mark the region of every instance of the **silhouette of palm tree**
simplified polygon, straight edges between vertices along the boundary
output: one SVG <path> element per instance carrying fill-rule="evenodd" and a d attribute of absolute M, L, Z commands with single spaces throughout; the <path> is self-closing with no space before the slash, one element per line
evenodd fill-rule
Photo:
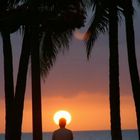
<path fill-rule="evenodd" d="M 128 59 L 129 67 L 131 82 L 132 87 L 133 95 L 135 106 L 137 121 L 138 130 L 139 140 L 140 138 L 140 106 L 139 102 L 140 98 L 140 82 L 138 70 L 136 57 L 135 48 L 135 36 L 134 31 L 133 18 L 134 8 L 133 10 L 132 0 L 127 0 L 127 1 L 125 0 L 123 5 L 124 5 L 124 11 L 125 21 L 126 31 L 127 47 Z"/>
<path fill-rule="evenodd" d="M 12 50 L 10 37 L 10 33 L 12 33 L 16 27 L 12 27 L 5 22 L 0 22 L 0 30 L 3 42 L 3 48 L 4 66 L 4 74 L 5 82 L 4 86 L 5 92 L 5 100 L 6 112 L 5 119 L 6 117 L 5 132 L 5 139 L 10 140 L 11 136 L 12 136 L 13 124 L 13 120 L 14 116 L 13 112 L 13 108 L 14 102 L 13 104 L 14 97 L 14 93 L 13 70 L 13 65 Z M 8 5 L 8 1 L 2 0 L 0 2 L 0 18 L 4 18 L 6 12 L 5 9 L 7 9 Z M 5 26 L 1 26 L 4 25 L 5 23 Z M 8 19 L 11 20 L 11 19 L 12 18 Z"/>
<path fill-rule="evenodd" d="M 119 66 L 118 49 L 118 21 L 117 4 L 117 0 L 110 0 L 109 3 L 109 52 L 110 56 L 109 61 L 109 82 L 110 80 L 109 87 L 110 105 L 111 123 L 111 130 L 112 140 L 118 140 L 118 139 L 122 140 L 121 126 L 120 113 L 120 95 L 119 78 Z"/>
<path fill-rule="evenodd" d="M 139 135 L 139 140 L 140 138 L 140 118 L 139 114 L 140 110 L 140 106 L 138 102 L 139 98 L 140 99 L 139 95 L 140 91 L 140 83 L 138 71 L 136 59 L 135 48 L 135 42 L 133 22 L 133 17 L 132 19 L 133 14 L 133 10 L 132 1 L 130 0 L 128 1 L 119 1 L 119 5 L 120 9 L 123 13 L 125 17 L 126 29 L 127 42 L 128 58 L 129 67 L 131 79 L 133 93 L 136 110 L 137 118 L 138 129 Z M 95 35 L 94 36 L 90 36 L 89 40 L 87 44 L 88 44 L 87 48 L 88 52 L 88 56 L 91 50 L 92 46 L 92 45 L 98 36 L 98 35 L 100 32 L 104 32 L 106 27 L 107 27 L 108 23 L 107 13 L 105 12 L 99 12 L 102 14 L 98 14 L 99 13 L 98 10 L 96 10 L 97 14 L 96 13 L 94 19 L 98 22 L 93 22 L 92 26 L 88 29 L 93 31 L 91 33 L 91 35 L 94 31 Z M 99 8 L 99 11 L 104 11 L 105 9 L 103 8 L 104 10 L 100 10 Z M 99 25 L 98 27 L 96 31 L 96 26 Z M 101 16 L 103 18 L 97 18 Z M 99 16 L 96 16 L 97 15 Z M 99 24 L 98 23 L 99 21 Z"/>
<path fill-rule="evenodd" d="M 117 1 L 115 0 L 109 0 L 105 2 L 101 0 L 99 1 L 94 0 L 90 2 L 93 6 L 93 12 L 95 9 L 93 20 L 89 28 L 85 39 L 86 39 L 87 43 L 87 51 L 88 59 L 94 43 L 99 34 L 99 33 L 103 32 L 104 33 L 109 27 L 109 49 L 110 53 L 109 64 L 109 88 L 110 106 L 111 126 L 111 132 L 112 140 L 121 140 L 122 138 L 121 130 L 120 111 L 120 97 L 119 78 L 119 72 L 118 53 L 118 15 L 117 10 L 118 12 L 117 5 Z"/>
<path fill-rule="evenodd" d="M 140 122 L 139 117 L 140 106 L 138 103 L 138 101 L 140 98 L 138 93 L 140 93 L 140 84 L 136 59 L 135 49 L 134 34 L 133 20 L 132 18 L 133 14 L 133 10 L 132 1 L 130 0 L 129 1 L 125 0 L 124 2 L 120 1 L 117 3 L 116 4 L 118 8 L 118 11 L 124 12 L 123 13 L 125 17 L 126 27 L 127 44 L 128 52 L 128 58 L 130 73 L 132 85 L 133 92 L 136 109 L 137 117 L 137 121 L 139 133 L 139 138 L 140 136 L 140 131 L 139 127 Z M 110 13 L 108 9 L 111 4 L 112 3 L 108 4 L 106 0 L 105 4 L 102 0 L 101 1 L 91 0 L 92 4 L 94 5 L 93 10 L 95 10 L 95 14 L 93 19 L 94 19 L 89 28 L 87 33 L 89 38 L 85 38 L 87 39 L 87 53 L 88 57 L 89 57 L 92 47 L 96 39 L 101 32 L 104 33 L 107 29 L 108 31 L 108 23 L 109 25 L 109 29 L 110 27 L 111 22 L 108 22 L 111 18 L 109 15 L 113 14 L 113 8 L 111 12 Z M 115 54 L 112 52 L 115 47 L 111 48 L 111 46 L 110 46 L 110 61 L 114 61 L 114 62 L 110 62 L 110 99 L 113 102 L 110 104 L 110 108 L 116 102 L 118 102 L 116 105 L 118 106 L 117 113 L 115 107 L 110 110 L 112 110 L 111 113 L 115 110 L 116 114 L 118 114 L 118 119 L 117 119 L 119 122 L 115 122 L 119 124 L 120 123 L 119 119 L 119 101 L 119 97 L 116 97 L 117 99 L 118 98 L 115 102 L 115 96 L 111 98 L 111 90 L 113 91 L 114 90 L 115 92 L 115 88 L 113 90 L 113 87 L 114 87 L 111 83 L 112 83 L 113 79 L 115 80 L 111 71 L 111 69 L 116 68 L 114 66 L 111 68 L 111 64 L 115 63 L 116 62 L 113 60 L 111 60 L 113 56 L 111 55 Z M 118 38 L 114 34 L 119 31 L 115 31 L 114 29 L 114 33 L 110 31 L 109 30 L 110 40 L 110 45 L 111 45 L 111 36 L 112 37 Z M 114 22 L 112 18 L 112 21 L 114 25 L 115 23 L 114 27 L 116 25 L 117 18 L 114 18 Z M 114 51 L 116 51 L 116 56 L 114 56 L 114 59 L 119 59 L 117 57 L 118 50 L 115 50 Z M 112 116 L 111 123 L 113 123 L 113 113 L 111 116 Z M 121 134 L 120 133 L 118 129 L 118 134 L 116 132 L 116 136 L 117 135 Z M 115 135 L 114 137 L 112 133 L 112 138 L 115 139 Z M 114 43 L 116 42 L 116 46 L 118 44 L 116 40 Z M 116 128 L 121 128 L 116 125 Z M 114 126 L 114 130 L 111 130 L 115 132 L 115 128 Z M 117 79 L 116 84 L 119 82 Z M 114 3 L 114 8 L 115 6 L 115 1 Z M 114 96 L 113 93 L 114 94 L 113 92 L 112 94 L 112 96 Z M 114 117 L 114 121 L 116 121 L 115 119 Z M 114 125 L 115 127 L 115 124 L 111 124 Z M 116 17 L 115 14 L 114 17 Z M 116 74 L 118 73 L 119 75 L 118 71 Z M 119 86 L 118 84 L 118 88 L 119 88 Z M 111 77 L 112 74 L 112 79 Z M 113 100 L 114 98 L 114 102 Z"/>
<path fill-rule="evenodd" d="M 12 134 L 13 124 L 12 126 L 13 120 L 13 116 L 12 112 L 13 108 L 14 90 L 13 81 L 13 71 L 12 54 L 10 36 L 10 34 L 6 32 L 1 32 L 2 37 L 3 41 L 3 48 L 4 64 L 4 69 L 5 85 L 4 83 L 5 89 L 5 98 L 6 114 L 6 121 L 5 130 L 6 136 L 5 134 L 5 139 L 10 139 L 10 138 Z"/>
<path fill-rule="evenodd" d="M 25 30 L 24 34 L 23 45 L 21 54 L 18 74 L 16 87 L 15 96 L 13 100 L 13 109 L 11 109 L 14 115 L 13 121 L 15 130 L 10 130 L 9 135 L 7 131 L 7 135 L 12 139 L 17 140 L 21 140 L 21 129 L 23 109 L 26 83 L 26 79 L 29 59 L 31 53 L 32 79 L 32 88 L 33 110 L 33 139 L 42 139 L 41 108 L 41 100 L 40 77 L 40 65 L 39 56 L 40 45 L 42 48 L 43 55 L 42 60 L 42 69 L 44 74 L 50 69 L 53 64 L 55 59 L 56 59 L 56 55 L 63 46 L 68 45 L 68 38 L 71 34 L 74 29 L 79 27 L 83 25 L 84 17 L 82 9 L 76 9 L 75 1 L 69 1 L 69 5 L 65 4 L 60 4 L 60 2 L 66 2 L 61 0 L 59 3 L 62 7 L 59 8 L 57 3 L 53 2 L 54 3 L 48 3 L 52 5 L 44 5 L 44 3 L 39 3 L 36 1 L 30 1 L 20 6 L 15 9 L 9 10 L 6 9 L 3 14 L 6 18 L 1 17 L 1 27 L 5 27 L 7 24 L 11 29 L 15 25 L 20 25 L 24 26 Z M 11 1 L 10 5 L 14 5 L 19 3 L 21 1 Z M 19 19 L 11 23 L 9 18 Z M 67 20 L 68 13 L 71 17 L 71 20 Z M 55 4 L 55 9 L 49 9 L 49 6 L 54 7 Z M 40 40 L 41 42 L 44 35 L 43 42 L 41 46 L 40 44 Z M 72 23 L 74 18 L 76 22 Z M 65 25 L 60 27 L 57 25 L 63 25 L 61 24 Z M 7 84 L 6 89 L 9 88 Z M 48 38 L 52 38 L 49 41 Z M 11 123 L 10 126 L 14 126 Z M 46 34 L 49 32 L 50 34 Z M 44 46 L 47 45 L 47 47 Z M 81 1 L 76 1 L 79 2 Z M 46 9 L 47 6 L 47 11 Z"/>
<path fill-rule="evenodd" d="M 136 110 L 137 122 L 138 128 L 139 138 L 140 140 L 140 107 L 139 102 L 140 96 L 139 98 L 140 88 L 140 83 L 138 71 L 136 58 L 135 47 L 135 38 L 134 34 L 133 17 L 134 10 L 133 8 L 132 1 L 130 0 L 126 0 L 124 1 L 119 1 L 118 4 L 118 11 L 119 13 L 122 12 L 125 18 L 126 30 L 127 45 L 128 55 L 128 59 L 130 75 L 131 79 L 133 94 Z M 99 34 L 99 33 L 103 32 L 104 33 L 108 27 L 108 15 L 109 15 L 107 10 L 106 3 L 102 4 L 102 7 L 99 7 L 96 3 L 96 1 L 92 1 L 92 4 L 96 4 L 96 8 L 95 12 L 94 21 L 92 22 L 90 27 L 88 31 L 89 31 L 89 38 L 87 42 L 87 53 L 89 57 L 93 45 L 95 41 Z"/>

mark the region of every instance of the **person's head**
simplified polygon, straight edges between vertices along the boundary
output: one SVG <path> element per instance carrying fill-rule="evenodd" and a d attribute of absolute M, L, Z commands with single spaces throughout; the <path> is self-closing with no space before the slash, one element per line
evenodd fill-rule
<path fill-rule="evenodd" d="M 66 119 L 64 118 L 60 118 L 59 123 L 60 128 L 65 128 L 66 124 Z"/>

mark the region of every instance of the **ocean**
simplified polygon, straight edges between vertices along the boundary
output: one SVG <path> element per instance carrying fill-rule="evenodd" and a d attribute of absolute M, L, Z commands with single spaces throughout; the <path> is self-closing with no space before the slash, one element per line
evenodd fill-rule
<path fill-rule="evenodd" d="M 110 131 L 104 130 L 102 131 L 75 131 L 73 132 L 74 136 L 74 140 L 111 140 L 111 136 Z M 124 140 L 138 140 L 138 134 L 137 130 L 124 130 L 122 131 L 123 139 Z M 23 133 L 22 136 L 22 140 L 32 140 L 32 134 L 30 133 Z M 51 140 L 52 134 L 53 133 L 49 132 L 47 133 L 43 133 L 43 140 Z M 4 140 L 4 134 L 0 134 L 0 140 Z"/>

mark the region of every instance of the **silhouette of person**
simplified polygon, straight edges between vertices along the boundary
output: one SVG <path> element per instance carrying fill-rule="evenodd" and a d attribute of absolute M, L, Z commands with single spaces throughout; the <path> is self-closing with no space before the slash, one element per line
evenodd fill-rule
<path fill-rule="evenodd" d="M 66 119 L 65 118 L 61 118 L 59 121 L 59 124 L 60 128 L 54 131 L 52 136 L 52 140 L 73 140 L 73 135 L 71 130 L 65 128 L 66 124 Z"/>

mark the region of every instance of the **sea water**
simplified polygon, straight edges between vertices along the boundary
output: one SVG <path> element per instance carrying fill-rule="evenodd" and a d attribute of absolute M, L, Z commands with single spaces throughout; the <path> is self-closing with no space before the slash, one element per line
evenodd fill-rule
<path fill-rule="evenodd" d="M 104 130 L 106 131 L 102 130 L 104 131 L 75 131 L 73 132 L 74 138 L 74 140 L 111 140 L 111 135 L 110 131 Z M 122 132 L 123 140 L 138 140 L 138 134 L 137 130 L 123 130 Z M 30 133 L 23 133 L 22 136 L 22 140 L 32 140 L 32 134 Z M 43 140 L 51 140 L 52 137 L 52 133 L 50 132 L 46 133 L 43 133 Z M 4 140 L 4 134 L 1 134 L 0 136 L 0 140 Z"/>

